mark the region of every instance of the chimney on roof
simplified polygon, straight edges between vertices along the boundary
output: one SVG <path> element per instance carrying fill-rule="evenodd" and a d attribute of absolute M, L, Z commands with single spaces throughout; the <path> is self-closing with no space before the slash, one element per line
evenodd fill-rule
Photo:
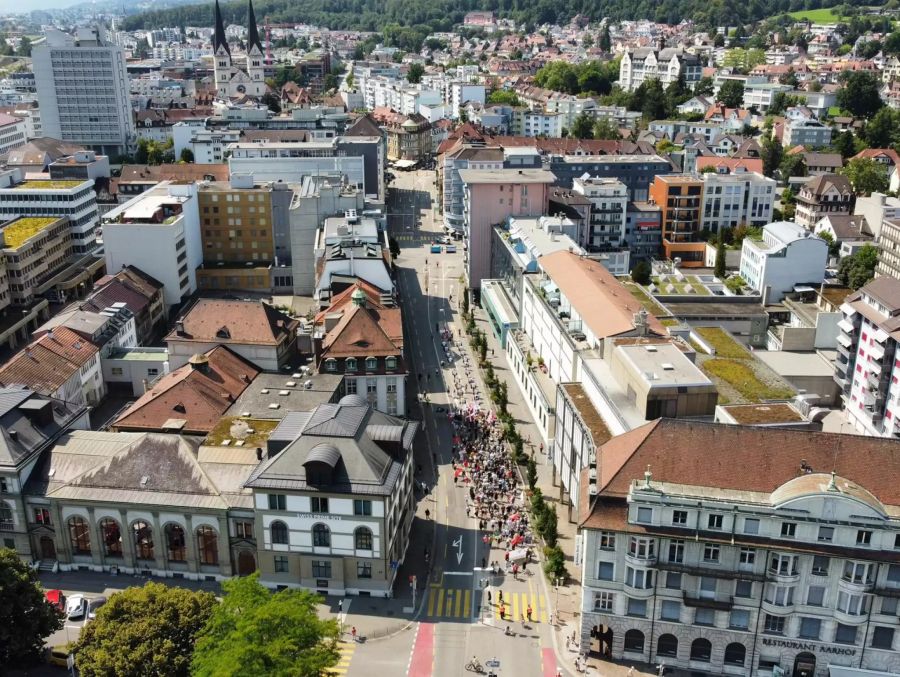
<path fill-rule="evenodd" d="M 175 322 L 175 328 L 177 336 L 185 336 L 184 324 L 183 320 L 180 319 Z"/>
<path fill-rule="evenodd" d="M 256 456 L 258 461 L 261 461 L 263 458 L 263 451 L 261 447 L 257 447 L 256 450 Z"/>

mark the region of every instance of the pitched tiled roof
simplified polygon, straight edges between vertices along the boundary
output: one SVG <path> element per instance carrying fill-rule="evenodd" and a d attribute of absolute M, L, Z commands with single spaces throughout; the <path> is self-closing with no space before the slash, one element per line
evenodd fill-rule
<path fill-rule="evenodd" d="M 207 176 L 212 176 L 217 181 L 227 181 L 229 177 L 228 164 L 206 164 L 176 163 L 174 164 L 150 165 L 124 165 L 118 178 L 119 183 L 128 182 L 192 181 L 202 180 Z"/>
<path fill-rule="evenodd" d="M 853 159 L 862 158 L 868 158 L 875 159 L 883 157 L 886 157 L 890 159 L 890 164 L 894 166 L 900 165 L 900 156 L 894 149 L 888 148 L 868 148 L 859 152 Z"/>
<path fill-rule="evenodd" d="M 352 295 L 357 289 L 361 289 L 366 296 L 367 300 L 367 306 L 378 309 L 382 309 L 386 307 L 381 302 L 381 291 L 376 287 L 363 279 L 358 279 L 356 283 L 348 287 L 332 298 L 329 307 L 319 312 L 315 317 L 314 323 L 318 325 L 323 323 L 326 316 L 345 311 L 352 301 Z"/>
<path fill-rule="evenodd" d="M 587 526 L 608 525 L 605 499 L 621 499 L 627 495 L 632 481 L 642 478 L 649 465 L 654 481 L 731 490 L 770 493 L 788 481 L 805 474 L 804 465 L 816 473 L 835 473 L 866 489 L 886 505 L 900 505 L 900 441 L 881 438 L 785 429 L 705 423 L 680 419 L 659 419 L 612 439 L 599 449 L 597 486 L 601 500 L 582 522 Z"/>
<path fill-rule="evenodd" d="M 727 169 L 727 173 L 736 173 L 742 170 L 763 174 L 763 163 L 761 158 L 743 158 L 711 156 L 698 156 L 696 160 L 696 167 L 698 172 L 707 167 L 711 167 L 716 168 L 718 172 L 723 168 Z"/>
<path fill-rule="evenodd" d="M 0 386 L 24 385 L 41 394 L 50 395 L 59 389 L 63 385 L 98 353 L 98 348 L 73 331 L 65 327 L 60 327 L 43 335 L 14 356 L 0 368 Z"/>
<path fill-rule="evenodd" d="M 323 342 L 323 357 L 355 357 L 402 355 L 403 347 L 402 316 L 399 308 L 365 308 L 355 306 L 345 312 L 338 324 L 327 334 Z"/>
<path fill-rule="evenodd" d="M 299 321 L 288 316 L 263 302 L 219 299 L 200 299 L 182 316 L 183 331 L 174 331 L 167 336 L 167 341 L 190 341 L 244 344 L 275 345 L 293 335 Z"/>
<path fill-rule="evenodd" d="M 208 361 L 205 366 L 188 364 L 162 377 L 143 395 L 122 414 L 117 418 L 113 425 L 115 429 L 127 431 L 164 431 L 166 422 L 172 419 L 185 421 L 180 432 L 197 434 L 209 432 L 249 384 L 260 372 L 257 368 L 224 346 L 218 346 L 204 353 Z"/>
<path fill-rule="evenodd" d="M 568 251 L 560 251 L 539 258 L 539 265 L 552 279 L 581 317 L 583 321 L 599 339 L 623 334 L 634 330 L 634 315 L 642 310 L 642 306 L 612 274 L 598 262 L 582 258 Z M 652 313 L 648 318 L 650 331 L 659 335 L 667 335 L 667 330 Z"/>

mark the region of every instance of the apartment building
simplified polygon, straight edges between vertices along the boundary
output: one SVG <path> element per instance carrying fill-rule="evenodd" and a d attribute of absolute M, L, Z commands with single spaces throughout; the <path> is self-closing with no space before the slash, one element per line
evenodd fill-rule
<path fill-rule="evenodd" d="M 24 118 L 12 115 L 0 114 L 0 154 L 4 154 L 13 149 L 25 145 L 28 138 L 28 126 Z"/>
<path fill-rule="evenodd" d="M 117 271 L 126 266 L 134 266 L 164 285 L 164 300 L 167 308 L 182 302 L 197 290 L 196 272 L 203 259 L 203 252 L 198 204 L 197 187 L 194 183 L 180 183 L 165 181 L 105 214 L 103 218 L 103 239 L 107 271 Z"/>
<path fill-rule="evenodd" d="M 179 122 L 171 126 L 174 157 L 180 159 L 184 150 L 190 151 L 193 157 L 194 164 L 219 164 L 227 160 L 226 152 L 230 144 L 240 142 L 242 133 L 240 129 L 206 129 L 204 120 L 195 122 Z"/>
<path fill-rule="evenodd" d="M 661 215 L 663 252 L 667 258 L 680 260 L 683 267 L 699 267 L 703 265 L 705 244 L 699 240 L 703 199 L 703 179 L 685 175 L 664 175 L 655 177 L 649 189 L 650 201 L 660 207 Z"/>
<path fill-rule="evenodd" d="M 771 222 L 774 206 L 776 181 L 755 172 L 744 172 L 735 174 L 703 173 L 703 196 L 701 212 L 701 228 L 714 233 L 743 224 L 754 226 L 761 226 Z"/>
<path fill-rule="evenodd" d="M 900 387 L 897 382 L 900 377 L 900 365 L 896 360 L 897 345 L 900 338 L 897 327 L 900 316 L 900 279 L 881 275 L 848 297 L 840 309 L 843 315 L 838 325 L 839 331 L 835 364 L 835 379 L 841 389 L 845 414 L 855 430 L 863 434 L 883 437 L 900 438 Z"/>
<path fill-rule="evenodd" d="M 741 276 L 750 287 L 762 295 L 763 303 L 777 303 L 801 284 L 818 287 L 824 279 L 828 256 L 828 243 L 794 222 L 776 222 L 764 226 L 760 240 L 748 237 L 743 240 L 739 270 Z"/>
<path fill-rule="evenodd" d="M 614 178 L 624 183 L 628 190 L 629 199 L 635 201 L 647 201 L 649 194 L 649 188 L 656 176 L 667 175 L 673 173 L 672 162 L 656 154 L 646 155 L 605 155 L 601 156 L 581 155 L 558 155 L 554 154 L 549 157 L 549 169 L 557 178 L 559 186 L 571 188 L 575 179 L 586 174 L 594 178 Z"/>
<path fill-rule="evenodd" d="M 130 99 L 124 52 L 122 48 L 108 41 L 105 30 L 100 26 L 93 28 L 79 28 L 73 36 L 51 28 L 45 32 L 45 40 L 35 46 L 32 52 L 33 68 L 38 99 L 40 104 L 42 132 L 45 136 L 85 146 L 107 155 L 116 156 L 129 153 L 136 139 Z"/>
<path fill-rule="evenodd" d="M 625 233 L 628 192 L 624 183 L 613 178 L 575 178 L 573 182 L 573 191 L 583 196 L 591 201 L 590 217 L 583 247 L 589 252 L 602 252 L 617 251 L 623 249 L 626 242 Z M 628 268 L 626 263 L 626 274 Z"/>
<path fill-rule="evenodd" d="M 619 81 L 621 87 L 628 92 L 634 91 L 647 79 L 658 79 L 664 87 L 682 78 L 688 87 L 692 87 L 701 78 L 702 66 L 697 56 L 675 48 L 656 49 L 652 48 L 641 48 L 633 50 L 627 49 L 621 58 Z"/>
<path fill-rule="evenodd" d="M 627 247 L 630 253 L 631 263 L 635 263 L 640 260 L 648 261 L 658 257 L 662 248 L 661 211 L 657 205 L 644 201 L 630 201 L 627 206 L 626 213 L 625 238 Z"/>
<path fill-rule="evenodd" d="M 68 220 L 64 217 L 20 217 L 0 226 L 0 239 L 8 282 L 9 299 L 12 304 L 18 306 L 29 306 L 49 290 L 48 282 L 70 262 L 73 247 Z"/>
<path fill-rule="evenodd" d="M 511 169 L 489 170 L 464 169 L 459 171 L 464 191 L 463 197 L 464 233 L 467 245 L 464 260 L 464 270 L 470 290 L 479 290 L 482 279 L 489 278 L 491 235 L 493 226 L 503 222 L 510 216 L 528 216 L 544 214 L 548 203 L 550 186 L 555 182 L 555 176 L 549 171 L 537 169 Z"/>
<path fill-rule="evenodd" d="M 854 202 L 854 194 L 848 178 L 833 173 L 810 178 L 800 189 L 796 199 L 795 222 L 808 230 L 812 230 L 820 219 L 827 215 L 848 215 L 852 213 Z"/>
<path fill-rule="evenodd" d="M 71 235 L 73 251 L 78 254 L 87 254 L 97 249 L 97 227 L 100 220 L 93 178 L 65 179 L 26 179 L 23 170 L 17 168 L 0 173 L 0 219 L 9 219 L 17 216 L 30 217 L 67 217 Z"/>
<path fill-rule="evenodd" d="M 444 228 L 450 232 L 462 233 L 464 224 L 464 188 L 459 172 L 464 169 L 478 169 L 483 170 L 502 169 L 504 165 L 504 153 L 501 147 L 485 147 L 481 144 L 470 144 L 460 141 L 455 147 L 442 154 L 438 169 L 438 178 L 439 196 L 443 213 Z"/>
<path fill-rule="evenodd" d="M 803 145 L 810 148 L 828 147 L 831 143 L 833 128 L 815 119 L 796 119 L 785 124 L 783 139 L 784 147 L 791 148 L 797 145 Z"/>
<path fill-rule="evenodd" d="M 888 276 L 900 281 L 900 220 L 886 219 L 882 223 L 879 245 L 878 262 L 876 268 L 876 276 Z"/>
<path fill-rule="evenodd" d="M 200 289 L 219 290 L 239 290 L 269 292 L 273 290 L 272 268 L 275 257 L 273 193 L 271 184 L 256 184 L 251 176 L 233 175 L 229 182 L 203 182 L 198 193 L 198 204 L 203 252 L 203 264 L 197 271 L 197 284 Z"/>
<path fill-rule="evenodd" d="M 359 395 L 346 395 L 336 404 L 322 404 L 311 412 L 289 412 L 271 435 L 267 444 L 268 457 L 252 474 L 245 485 L 252 490 L 259 564 L 262 579 L 270 584 L 309 588 L 324 594 L 362 594 L 389 598 L 399 566 L 405 559 L 414 512 L 412 445 L 419 425 L 376 411 Z"/>
<path fill-rule="evenodd" d="M 514 136 L 537 137 L 557 138 L 562 137 L 565 121 L 565 116 L 559 113 L 517 107 L 512 108 L 508 126 L 509 133 Z"/>
<path fill-rule="evenodd" d="M 769 427 L 725 425 L 662 418 L 607 442 L 597 452 L 581 494 L 589 510 L 581 523 L 583 562 L 580 650 L 622 661 L 634 661 L 705 674 L 817 676 L 842 666 L 888 672 L 897 670 L 897 607 L 900 572 L 894 513 L 897 497 L 892 475 L 900 449 L 895 441 Z"/>

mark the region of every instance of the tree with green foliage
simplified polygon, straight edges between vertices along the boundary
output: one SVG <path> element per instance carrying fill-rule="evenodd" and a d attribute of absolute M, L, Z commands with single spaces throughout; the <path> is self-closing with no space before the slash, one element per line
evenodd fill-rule
<path fill-rule="evenodd" d="M 45 639 L 64 625 L 64 615 L 47 602 L 38 578 L 37 571 L 23 561 L 13 549 L 0 547 L 0 665 L 8 668 L 27 665 L 39 659 L 43 649 Z"/>
<path fill-rule="evenodd" d="M 544 552 L 545 557 L 544 570 L 549 579 L 554 583 L 560 579 L 564 581 L 568 578 L 568 573 L 565 564 L 565 555 L 562 549 L 557 545 L 550 547 L 545 547 Z"/>
<path fill-rule="evenodd" d="M 337 620 L 319 618 L 317 608 L 320 598 L 308 590 L 286 589 L 274 593 L 260 584 L 258 572 L 251 575 L 222 581 L 223 596 L 197 639 L 191 666 L 191 674 L 196 677 L 237 677 L 259 675 L 286 675 L 319 676 L 337 664 L 340 655 L 337 646 L 339 631 Z"/>
<path fill-rule="evenodd" d="M 526 463 L 526 477 L 529 489 L 533 490 L 537 483 L 537 464 L 533 457 L 529 457 Z"/>
<path fill-rule="evenodd" d="M 609 53 L 612 49 L 612 45 L 610 31 L 608 22 L 604 25 L 600 35 L 598 47 L 604 52 Z"/>
<path fill-rule="evenodd" d="M 407 75 L 407 80 L 412 84 L 418 84 L 421 80 L 425 72 L 425 69 L 423 65 L 419 63 L 414 63 L 410 65 Z"/>
<path fill-rule="evenodd" d="M 740 80 L 727 80 L 720 86 L 717 99 L 729 108 L 739 108 L 743 106 L 744 94 L 744 82 Z"/>
<path fill-rule="evenodd" d="M 149 581 L 143 587 L 132 587 L 111 595 L 107 603 L 97 611 L 96 619 L 84 626 L 73 650 L 78 671 L 84 677 L 163 675 L 188 676 L 196 638 L 210 617 L 217 602 L 213 593 L 169 586 Z"/>
<path fill-rule="evenodd" d="M 900 55 L 900 31 L 894 31 L 887 36 L 884 41 L 882 47 L 886 55 Z"/>
<path fill-rule="evenodd" d="M 693 93 L 696 96 L 712 96 L 714 93 L 715 86 L 712 78 L 708 76 L 704 76 L 699 79 L 694 86 Z"/>
<path fill-rule="evenodd" d="M 20 40 L 19 46 L 16 52 L 17 56 L 27 57 L 31 57 L 32 47 L 32 43 L 31 39 L 27 36 L 23 36 Z"/>
<path fill-rule="evenodd" d="M 776 170 L 780 167 L 784 154 L 783 146 L 771 131 L 763 137 L 761 147 L 761 157 L 763 161 L 763 171 L 766 177 L 773 177 Z"/>
<path fill-rule="evenodd" d="M 651 281 L 651 276 L 652 272 L 650 264 L 645 260 L 642 259 L 635 264 L 631 271 L 631 277 L 633 281 L 641 285 L 648 285 Z"/>
<path fill-rule="evenodd" d="M 787 108 L 798 105 L 800 103 L 800 99 L 796 96 L 788 95 L 786 92 L 780 91 L 774 94 L 772 98 L 772 102 L 767 112 L 768 115 L 777 116 L 783 115 L 783 114 Z"/>
<path fill-rule="evenodd" d="M 885 165 L 871 158 L 861 158 L 850 159 L 840 171 L 850 182 L 856 194 L 862 196 L 867 196 L 875 192 L 883 193 L 887 191 L 889 186 L 889 176 Z"/>
<path fill-rule="evenodd" d="M 571 127 L 569 130 L 569 136 L 578 139 L 592 139 L 594 122 L 593 118 L 585 112 L 583 112 L 574 119 Z"/>
<path fill-rule="evenodd" d="M 272 91 L 268 91 L 262 97 L 261 101 L 269 110 L 277 115 L 281 112 L 281 102 L 279 96 Z"/>
<path fill-rule="evenodd" d="M 807 168 L 804 156 L 799 152 L 794 154 L 789 154 L 784 156 L 779 167 L 779 171 L 783 180 L 787 180 L 793 177 L 803 177 L 807 176 Z"/>
<path fill-rule="evenodd" d="M 180 154 L 180 161 L 186 163 L 194 163 L 194 154 L 190 148 L 184 147 Z"/>
<path fill-rule="evenodd" d="M 863 135 L 868 145 L 873 148 L 888 148 L 900 141 L 900 112 L 884 106 L 876 112 L 866 123 L 863 131 Z"/>
<path fill-rule="evenodd" d="M 618 127 L 615 122 L 607 118 L 599 118 L 594 123 L 592 130 L 592 135 L 594 139 L 609 140 L 621 140 L 621 135 Z"/>
<path fill-rule="evenodd" d="M 823 231 L 815 233 L 828 244 L 829 258 L 837 258 L 840 250 L 840 242 L 836 240 L 830 231 Z"/>
<path fill-rule="evenodd" d="M 838 134 L 834 142 L 835 149 L 839 152 L 843 159 L 851 157 L 857 153 L 857 145 L 856 140 L 853 134 L 850 130 L 846 130 L 839 134 Z"/>
<path fill-rule="evenodd" d="M 726 274 L 726 248 L 724 238 L 718 238 L 716 256 L 714 271 L 714 275 L 720 279 L 724 279 Z"/>
<path fill-rule="evenodd" d="M 659 80 L 655 78 L 650 78 L 643 81 L 640 86 L 636 89 L 632 96 L 633 103 L 629 106 L 632 110 L 639 110 L 645 120 L 649 121 L 668 118 L 667 101 L 664 90 Z"/>
<path fill-rule="evenodd" d="M 500 89 L 498 89 L 491 92 L 487 99 L 487 104 L 500 105 L 505 105 L 517 107 L 522 105 L 521 101 L 515 91 Z"/>
<path fill-rule="evenodd" d="M 854 116 L 862 118 L 871 118 L 884 105 L 879 93 L 881 82 L 876 74 L 868 71 L 843 71 L 839 79 L 842 86 L 837 92 L 837 103 L 839 107 L 850 112 Z"/>
<path fill-rule="evenodd" d="M 867 243 L 853 254 L 844 258 L 840 262 L 837 275 L 838 279 L 843 285 L 855 290 L 867 284 L 873 277 L 878 258 L 878 251 L 876 247 Z"/>

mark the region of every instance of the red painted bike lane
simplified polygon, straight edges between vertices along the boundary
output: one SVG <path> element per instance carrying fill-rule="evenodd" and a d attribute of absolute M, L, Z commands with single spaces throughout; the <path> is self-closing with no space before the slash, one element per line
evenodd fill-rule
<path fill-rule="evenodd" d="M 408 677 L 431 677 L 433 671 L 434 655 L 434 641 L 435 629 L 433 623 L 420 623 L 418 629 L 415 642 L 413 648 L 408 671 Z"/>
<path fill-rule="evenodd" d="M 542 648 L 543 677 L 556 677 L 560 674 L 557 659 L 555 652 L 552 648 Z"/>

